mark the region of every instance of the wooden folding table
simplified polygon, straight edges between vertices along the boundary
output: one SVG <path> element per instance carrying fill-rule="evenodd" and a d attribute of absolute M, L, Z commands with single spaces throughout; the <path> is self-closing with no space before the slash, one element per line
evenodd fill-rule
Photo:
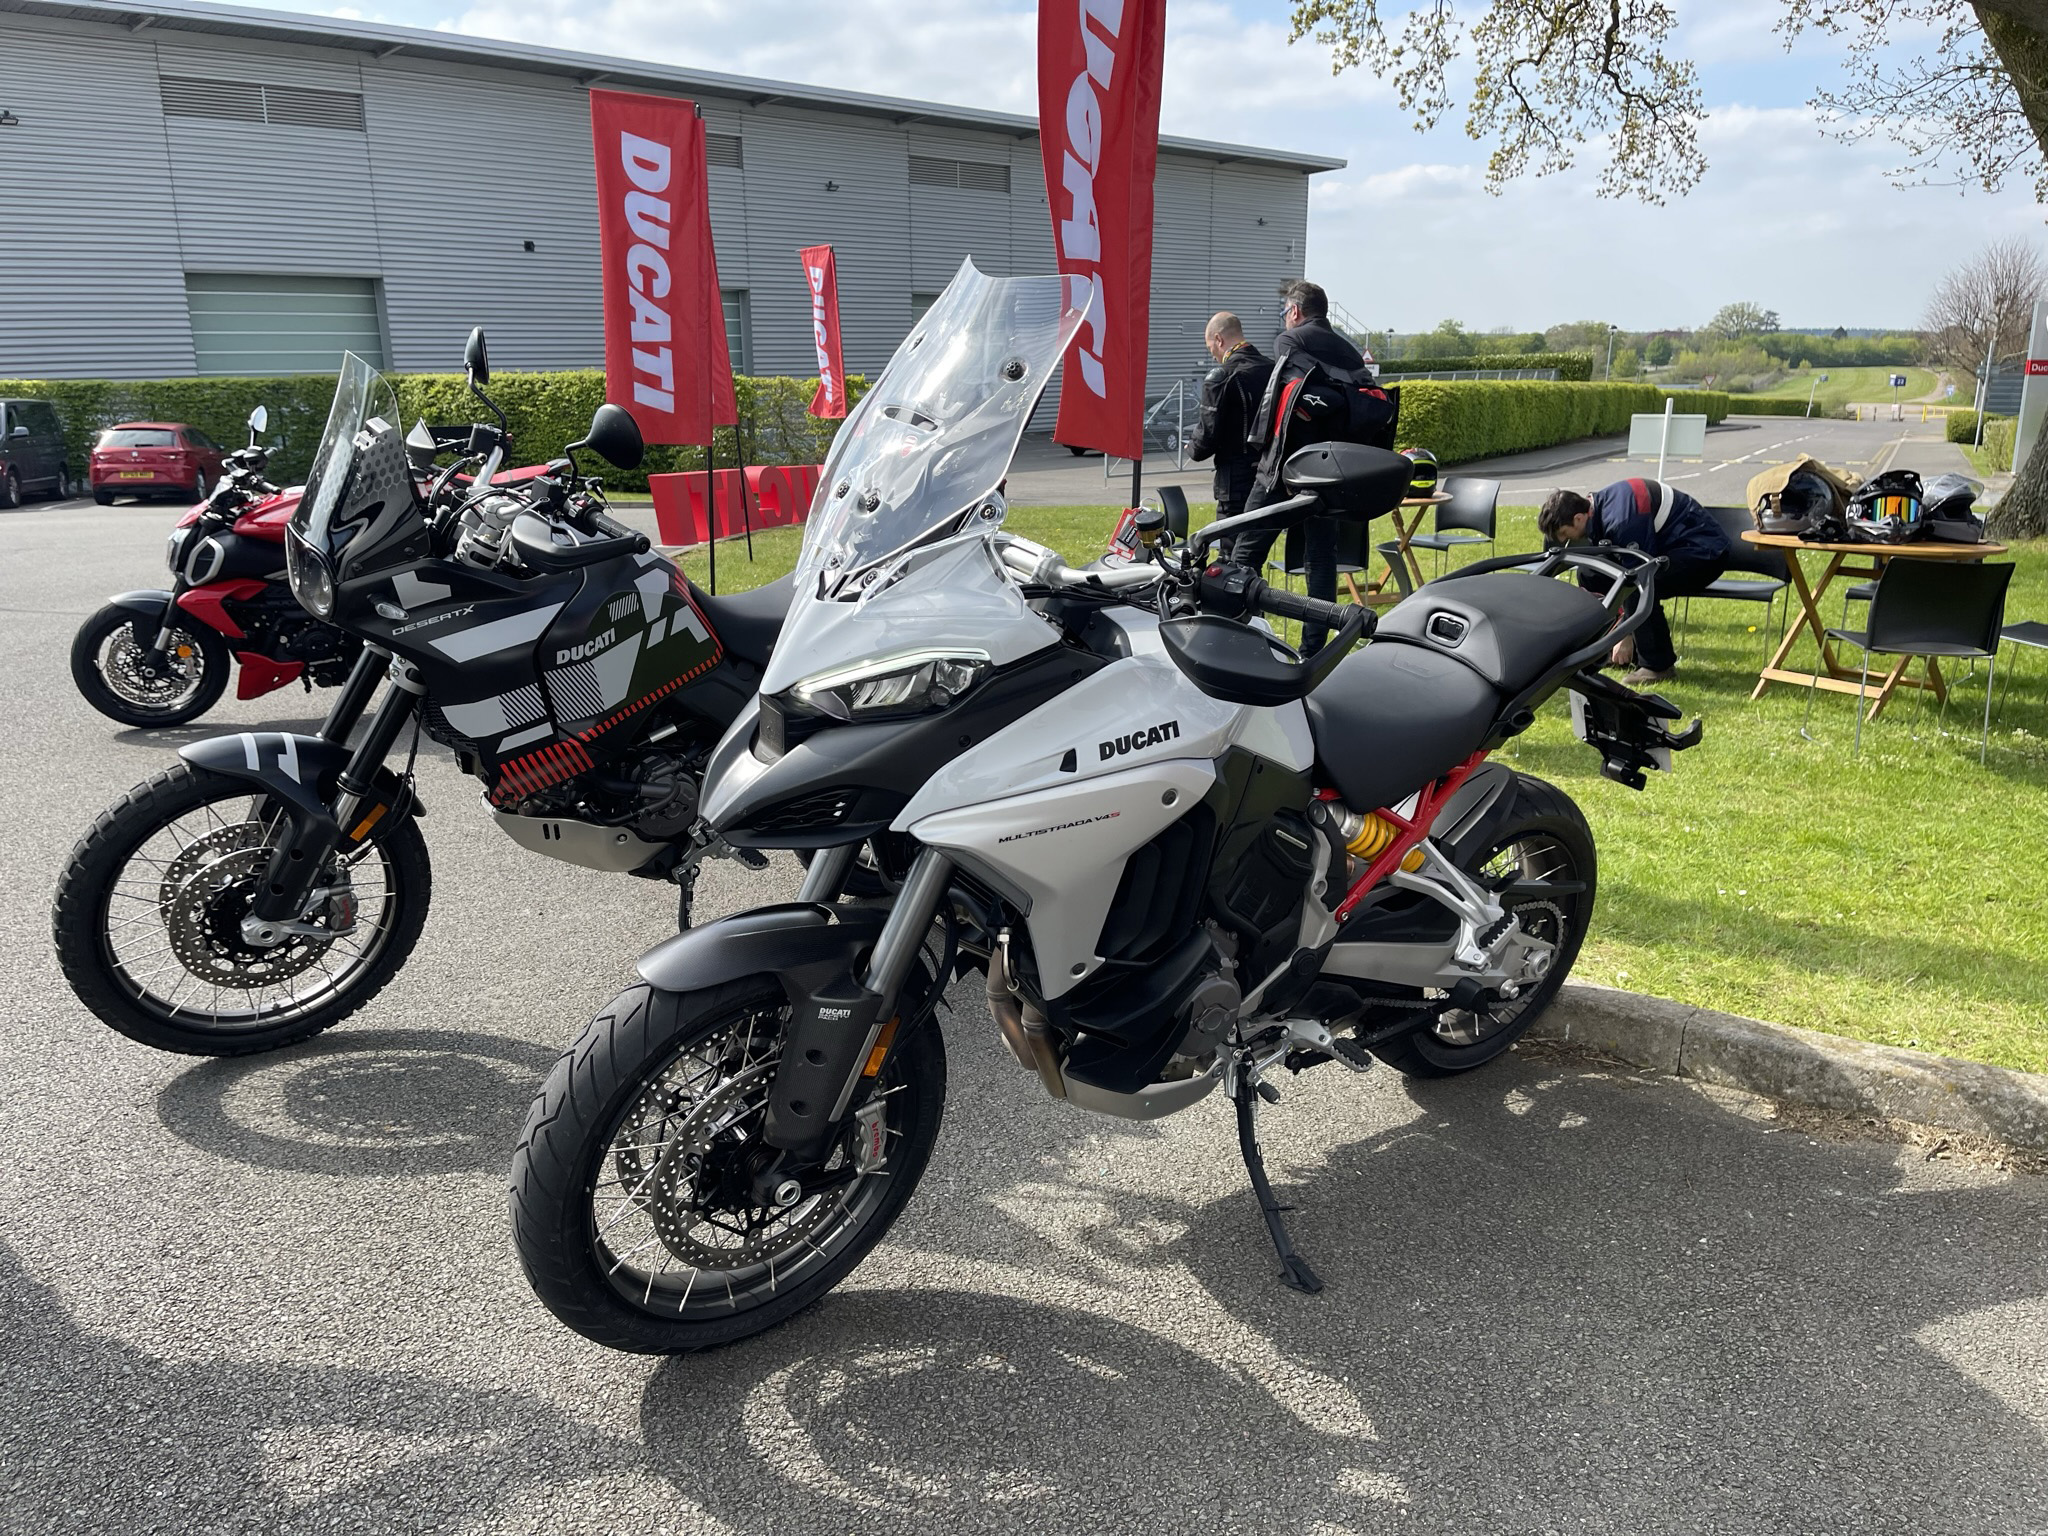
<path fill-rule="evenodd" d="M 1405 498 L 1390 516 L 1396 530 L 1398 548 L 1396 556 L 1388 557 L 1387 569 L 1361 593 L 1358 588 L 1355 576 L 1346 575 L 1354 598 L 1357 602 L 1387 605 L 1399 602 L 1411 585 L 1420 586 L 1424 581 L 1419 562 L 1410 549 L 1410 541 L 1422 531 L 1425 510 L 1451 500 L 1447 492 L 1438 491 L 1428 496 Z M 1404 563 L 1413 583 L 1405 585 L 1397 580 L 1393 562 L 1396 557 Z M 1395 580 L 1397 591 L 1384 591 L 1390 579 Z"/>
<path fill-rule="evenodd" d="M 1777 682 L 1855 695 L 1873 688 L 1866 720 L 1874 720 L 1900 687 L 1929 689 L 1945 701 L 1946 687 L 1935 657 L 1923 657 L 1924 679 L 1904 676 L 1912 655 L 1897 656 L 1883 677 L 1842 664 L 1836 657 L 1820 607 L 1829 589 L 1839 577 L 1879 578 L 1888 562 L 1898 559 L 1924 559 L 1975 562 L 2007 552 L 2005 546 L 1990 543 L 1962 544 L 1925 540 L 1893 545 L 1814 543 L 1795 536 L 1747 530 L 1740 536 L 1748 543 L 1785 552 L 1789 577 L 1802 611 L 1761 673 L 1751 698 L 1760 698 L 1771 683 Z M 1820 653 L 1820 672 L 1798 671 L 1784 665 L 1803 632 L 1810 631 Z M 1817 581 L 1809 581 L 1802 555 L 1825 556 Z"/>

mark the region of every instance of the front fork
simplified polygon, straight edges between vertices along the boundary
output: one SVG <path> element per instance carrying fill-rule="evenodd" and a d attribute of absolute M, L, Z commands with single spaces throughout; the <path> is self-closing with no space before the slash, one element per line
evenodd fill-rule
<path fill-rule="evenodd" d="M 786 1176 L 786 1168 L 814 1166 L 828 1154 L 832 1139 L 878 1051 L 893 1043 L 902 988 L 944 899 L 955 867 L 947 855 L 929 847 L 918 852 L 865 965 L 857 976 L 852 968 L 796 1003 L 770 1097 L 764 1141 L 782 1154 L 758 1172 L 756 1182 L 775 1203 L 790 1203 L 801 1186 Z M 806 877 L 801 899 L 830 902 L 843 885 L 858 846 L 821 850 Z"/>
<path fill-rule="evenodd" d="M 339 847 L 360 847 L 392 808 L 376 798 L 376 776 L 407 724 L 413 719 L 426 689 L 409 668 L 392 670 L 390 654 L 366 648 L 321 729 L 322 739 L 343 741 L 365 708 L 379 677 L 389 671 L 390 684 L 338 779 L 336 794 L 329 805 L 285 802 L 286 837 L 273 851 L 263 886 L 242 926 L 244 940 L 259 947 L 271 947 L 285 940 L 310 900 L 323 871 Z"/>

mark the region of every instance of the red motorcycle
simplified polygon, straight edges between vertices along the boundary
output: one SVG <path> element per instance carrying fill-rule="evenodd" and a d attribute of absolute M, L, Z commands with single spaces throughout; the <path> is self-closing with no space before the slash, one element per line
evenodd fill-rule
<path fill-rule="evenodd" d="M 291 593 L 286 578 L 283 539 L 302 487 L 279 488 L 263 478 L 269 454 L 256 440 L 267 426 L 267 410 L 259 405 L 249 416 L 250 445 L 226 456 L 223 473 L 208 499 L 185 514 L 169 538 L 167 554 L 174 587 L 117 594 L 82 626 L 72 644 L 71 667 L 76 686 L 95 710 L 128 726 L 163 727 L 187 723 L 208 711 L 225 692 L 232 662 L 239 664 L 236 697 L 253 699 L 298 680 L 308 690 L 345 683 L 363 642 L 307 614 Z M 440 445 L 423 423 L 407 446 L 430 461 Z M 503 472 L 493 483 L 516 483 L 543 472 L 537 467 Z"/>

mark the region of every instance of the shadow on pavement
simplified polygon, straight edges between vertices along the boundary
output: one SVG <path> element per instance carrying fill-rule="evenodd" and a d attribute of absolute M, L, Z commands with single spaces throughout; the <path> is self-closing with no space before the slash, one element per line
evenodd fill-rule
<path fill-rule="evenodd" d="M 268 1533 L 448 1530 L 497 1504 L 528 1505 L 540 1489 L 576 1483 L 640 1461 L 639 1448 L 575 1421 L 535 1396 L 414 1376 L 244 1359 L 163 1360 L 76 1324 L 54 1292 L 27 1274 L 13 1250 L 0 1243 L 0 1313 L 8 1322 L 0 1350 L 6 1409 L 0 1428 L 0 1474 L 11 1486 L 0 1497 L 0 1530 L 15 1532 L 157 1532 Z"/>
<path fill-rule="evenodd" d="M 1074 1180 L 1013 1191 L 950 1275 L 1070 1272 L 1079 1246 L 1095 1303 L 1056 1306 L 948 1284 L 946 1256 L 918 1254 L 919 1287 L 839 1294 L 779 1332 L 723 1353 L 665 1362 L 642 1401 L 645 1440 L 664 1473 L 737 1532 L 769 1532 L 764 1506 L 829 1530 L 1324 1530 L 2010 1532 L 2043 1530 L 2048 1497 L 2047 1417 L 1999 1394 L 1995 1322 L 1958 1332 L 1962 1313 L 2048 1294 L 2048 1181 L 1948 1179 L 1908 1188 L 1892 1145 L 1813 1143 L 1674 1087 L 1556 1064 L 1518 1062 L 1471 1080 L 1416 1087 L 1419 1117 L 1280 1180 L 1300 1246 L 1330 1285 L 1316 1298 L 1283 1289 L 1242 1178 L 1211 1202 L 1183 1207 Z M 1282 1109 L 1265 1117 L 1269 1161 L 1309 1154 Z"/>
<path fill-rule="evenodd" d="M 203 1063 L 181 1074 L 158 1093 L 158 1118 L 170 1132 L 202 1151 L 256 1167 L 350 1177 L 420 1177 L 451 1173 L 503 1173 L 541 1078 L 554 1063 L 555 1051 L 501 1036 L 462 1031 L 382 1030 L 331 1034 L 279 1052 Z"/>

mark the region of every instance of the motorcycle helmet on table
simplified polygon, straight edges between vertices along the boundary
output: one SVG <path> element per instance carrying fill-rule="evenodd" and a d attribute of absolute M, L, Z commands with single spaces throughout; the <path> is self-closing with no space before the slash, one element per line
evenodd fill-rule
<path fill-rule="evenodd" d="M 1964 476 L 1951 473 L 1936 477 L 1925 484 L 1921 522 L 1924 536 L 1937 541 L 1963 543 L 1982 543 L 1985 537 L 1984 519 L 1974 511 L 1974 503 L 1982 488 Z"/>
<path fill-rule="evenodd" d="M 1439 483 L 1439 467 L 1435 454 L 1426 448 L 1413 447 L 1401 450 L 1402 456 L 1410 460 L 1411 468 L 1407 497 L 1411 499 L 1422 499 L 1437 494 Z"/>

